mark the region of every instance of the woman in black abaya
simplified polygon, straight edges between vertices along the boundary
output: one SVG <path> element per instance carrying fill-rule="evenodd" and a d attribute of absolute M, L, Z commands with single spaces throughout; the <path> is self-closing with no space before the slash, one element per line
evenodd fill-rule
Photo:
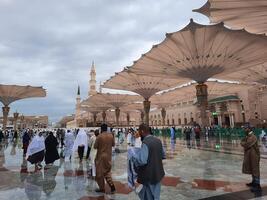
<path fill-rule="evenodd" d="M 53 134 L 53 132 L 49 132 L 49 134 L 47 138 L 45 140 L 45 150 L 46 148 L 45 155 L 45 163 L 48 164 L 53 164 L 55 160 L 58 160 L 60 158 L 58 152 L 57 148 L 58 144 L 58 142 L 56 138 Z"/>

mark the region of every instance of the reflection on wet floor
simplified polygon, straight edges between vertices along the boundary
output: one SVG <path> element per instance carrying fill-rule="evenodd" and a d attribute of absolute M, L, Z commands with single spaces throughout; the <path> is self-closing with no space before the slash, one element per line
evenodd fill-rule
<path fill-rule="evenodd" d="M 97 187 L 95 181 L 88 177 L 90 173 L 90 166 L 85 159 L 81 165 L 76 158 L 73 162 L 65 162 L 61 159 L 53 165 L 43 166 L 42 170 L 37 171 L 34 167 L 23 158 L 21 141 L 11 142 L 5 141 L 0 144 L 0 199 L 20 199 L 24 200 L 53 199 L 85 199 L 89 200 L 94 199 L 138 199 L 136 193 L 127 186 L 127 173 L 126 164 L 127 154 L 126 152 L 127 148 L 126 144 L 119 147 L 119 153 L 114 153 L 113 158 L 113 175 L 117 191 L 115 195 L 109 194 L 109 187 L 107 187 L 107 194 L 97 194 L 93 191 Z M 162 138 L 163 143 L 166 150 L 167 158 L 164 162 L 166 175 L 162 182 L 162 199 L 198 199 L 211 197 L 215 198 L 220 195 L 240 194 L 244 200 L 242 191 L 249 192 L 245 183 L 250 181 L 250 177 L 241 173 L 242 160 L 243 156 L 242 150 L 239 145 L 239 141 L 224 140 L 224 141 L 213 139 L 197 141 L 190 141 L 189 145 L 187 141 L 181 140 L 171 141 L 166 138 Z M 263 186 L 267 184 L 267 168 L 263 166 L 267 165 L 266 152 L 262 152 L 261 169 Z M 262 194 L 265 195 L 265 189 Z"/>

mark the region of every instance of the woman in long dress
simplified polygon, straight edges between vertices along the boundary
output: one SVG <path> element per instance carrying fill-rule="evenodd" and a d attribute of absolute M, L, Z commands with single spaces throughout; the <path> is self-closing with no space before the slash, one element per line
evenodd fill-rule
<path fill-rule="evenodd" d="M 44 137 L 42 136 L 42 132 L 40 132 L 36 135 L 35 135 L 33 139 L 29 145 L 27 151 L 26 157 L 28 161 L 32 164 L 35 164 L 36 169 L 41 169 L 42 167 L 41 162 L 42 162 L 44 158 L 44 154 L 45 146 Z"/>
<path fill-rule="evenodd" d="M 81 129 L 80 130 L 79 128 L 78 133 L 74 142 L 73 151 L 74 154 L 77 150 L 78 151 L 78 155 L 79 155 L 80 162 L 82 162 L 83 156 L 85 151 L 86 152 L 87 152 L 88 144 L 88 140 L 87 136 L 88 137 L 85 131 Z"/>
<path fill-rule="evenodd" d="M 68 157 L 71 162 L 71 158 L 73 151 L 72 151 L 73 149 L 75 137 L 73 133 L 74 132 L 72 132 L 69 130 L 68 130 L 65 136 L 65 138 L 64 145 L 65 143 L 64 154 L 66 160 Z"/>
<path fill-rule="evenodd" d="M 58 142 L 56 138 L 53 134 L 53 132 L 49 132 L 49 134 L 47 138 L 45 140 L 45 149 L 46 147 L 45 156 L 45 163 L 48 164 L 53 164 L 55 160 L 58 160 L 60 158 L 58 152 L 57 147 L 59 143 Z"/>

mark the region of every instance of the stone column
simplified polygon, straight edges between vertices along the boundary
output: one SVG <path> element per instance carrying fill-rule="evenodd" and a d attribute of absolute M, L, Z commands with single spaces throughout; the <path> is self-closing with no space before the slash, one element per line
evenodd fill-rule
<path fill-rule="evenodd" d="M 165 125 L 166 113 L 166 109 L 164 108 L 161 109 L 162 123 L 164 127 Z"/>
<path fill-rule="evenodd" d="M 15 112 L 14 114 L 13 112 L 14 122 L 14 130 L 17 130 L 17 122 L 19 115 L 19 113 Z"/>
<path fill-rule="evenodd" d="M 209 122 L 209 120 L 206 112 L 208 104 L 208 88 L 206 84 L 202 83 L 198 83 L 196 86 L 196 92 L 198 107 L 200 111 L 200 120 L 201 124 L 203 127 L 208 126 Z"/>
<path fill-rule="evenodd" d="M 144 111 L 141 111 L 140 116 L 141 114 L 141 123 L 144 123 Z"/>
<path fill-rule="evenodd" d="M 93 113 L 93 125 L 96 126 L 97 114 L 98 113 Z"/>
<path fill-rule="evenodd" d="M 120 113 L 120 109 L 117 107 L 115 110 L 116 121 L 116 125 L 119 126 L 119 121 Z"/>
<path fill-rule="evenodd" d="M 230 124 L 231 128 L 234 128 L 234 123 L 235 125 L 234 119 L 234 115 L 235 114 L 231 113 L 229 115 L 230 120 Z"/>
<path fill-rule="evenodd" d="M 222 127 L 222 117 L 220 113 L 218 116 L 218 125 Z"/>
<path fill-rule="evenodd" d="M 147 99 L 145 99 L 144 103 L 143 101 L 144 108 L 145 120 L 145 124 L 149 126 L 149 118 L 150 104 L 151 102 Z"/>
<path fill-rule="evenodd" d="M 130 115 L 131 114 L 127 113 L 127 126 L 130 126 Z"/>
<path fill-rule="evenodd" d="M 211 116 L 208 117 L 209 123 L 210 127 L 213 122 L 213 120 Z"/>
<path fill-rule="evenodd" d="M 103 111 L 102 114 L 103 123 L 107 122 L 106 121 L 106 111 Z"/>
<path fill-rule="evenodd" d="M 245 111 L 243 109 L 241 112 L 242 115 L 242 119 L 243 123 L 246 123 Z"/>
<path fill-rule="evenodd" d="M 8 120 L 8 115 L 10 108 L 11 107 L 5 106 L 3 108 L 2 106 L 3 116 L 3 130 L 6 130 L 6 128 Z"/>

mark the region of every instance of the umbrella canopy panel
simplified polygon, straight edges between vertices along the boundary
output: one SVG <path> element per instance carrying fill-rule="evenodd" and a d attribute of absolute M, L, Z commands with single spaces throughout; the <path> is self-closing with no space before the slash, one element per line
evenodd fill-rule
<path fill-rule="evenodd" d="M 114 107 L 115 108 L 116 124 L 119 125 L 120 111 L 120 107 L 127 104 L 136 102 L 141 100 L 141 97 L 138 95 L 119 94 L 118 94 L 100 93 L 99 93 L 95 95 L 91 97 L 90 97 L 92 101 L 105 103 Z"/>
<path fill-rule="evenodd" d="M 198 9 L 193 11 L 206 15 L 210 19 L 211 23 L 215 23 L 224 22 L 228 26 L 239 29 L 243 28 L 249 32 L 259 34 L 267 34 L 267 0 L 219 0 L 221 1 L 215 0 L 208 0 L 205 5 Z"/>
<path fill-rule="evenodd" d="M 152 76 L 175 78 L 180 81 L 185 79 L 190 80 L 194 80 L 199 83 L 204 83 L 207 79 L 212 77 L 217 78 L 223 78 L 225 74 L 227 74 L 257 65 L 262 64 L 267 61 L 267 41 L 265 36 L 261 35 L 254 35 L 249 33 L 244 30 L 232 30 L 225 27 L 223 23 L 212 25 L 205 25 L 197 24 L 193 20 L 184 28 L 177 32 L 171 33 L 166 35 L 166 39 L 161 43 L 153 47 L 150 51 L 145 54 L 128 69 L 131 71 L 140 74 L 148 74 Z"/>
<path fill-rule="evenodd" d="M 228 80 L 236 80 L 242 82 L 257 83 L 265 85 L 267 85 L 267 63 L 260 65 L 250 68 L 234 73 L 232 73 L 224 77 Z"/>
<path fill-rule="evenodd" d="M 142 101 L 141 97 L 138 95 L 119 94 L 117 94 L 103 93 L 99 93 L 95 95 L 91 97 L 90 97 L 93 101 L 106 103 L 116 108 L 119 108 L 127 104 L 133 103 L 138 101 Z"/>
<path fill-rule="evenodd" d="M 86 100 L 84 100 L 81 104 L 81 108 L 84 109 L 82 108 L 87 106 L 92 108 L 93 109 L 102 111 L 106 111 L 111 108 L 111 106 L 105 103 L 101 102 L 94 101 L 92 100 L 94 99 L 90 98 Z M 87 109 L 89 109 L 88 107 Z"/>
<path fill-rule="evenodd" d="M 0 83 L 0 101 L 6 106 L 7 106 L 13 102 L 21 99 L 37 97 L 45 97 L 46 95 L 46 91 L 41 87 L 24 86 L 12 85 L 1 85 Z"/>
<path fill-rule="evenodd" d="M 140 95 L 146 99 L 148 99 L 156 93 L 163 90 L 177 86 L 180 82 L 181 81 L 169 79 L 168 78 L 152 77 L 148 75 L 138 75 L 134 73 L 129 73 L 128 70 L 123 70 L 122 72 L 116 73 L 116 75 L 112 77 L 104 83 L 103 87 L 112 89 L 125 90 L 134 92 Z"/>
<path fill-rule="evenodd" d="M 132 103 L 134 104 L 129 104 L 122 107 L 121 109 L 123 112 L 127 112 L 136 111 L 143 112 L 143 104 L 141 103 Z"/>
<path fill-rule="evenodd" d="M 145 101 L 143 103 L 144 107 L 145 119 L 145 123 L 149 125 L 149 119 L 150 103 L 149 98 L 158 92 L 167 89 L 177 86 L 180 82 L 180 81 L 174 79 L 170 79 L 158 77 L 152 77 L 148 75 L 138 75 L 134 73 L 130 73 L 126 70 L 125 70 L 121 72 L 112 77 L 104 83 L 104 87 L 106 88 L 115 89 L 126 90 L 134 92 L 142 96 L 144 96 L 143 97 Z"/>

